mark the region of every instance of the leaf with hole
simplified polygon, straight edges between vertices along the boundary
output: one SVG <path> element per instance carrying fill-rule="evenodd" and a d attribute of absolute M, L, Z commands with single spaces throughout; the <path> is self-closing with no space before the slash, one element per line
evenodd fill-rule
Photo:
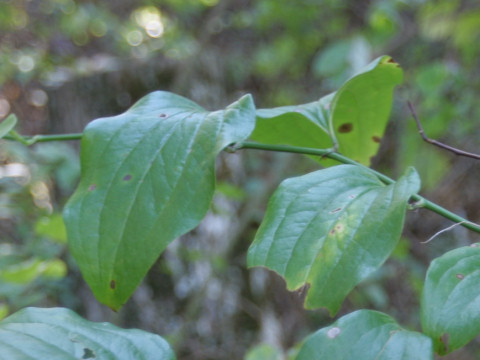
<path fill-rule="evenodd" d="M 81 157 L 82 174 L 80 184 L 64 209 L 64 216 L 69 246 L 86 280 L 98 300 L 114 309 L 120 308 L 130 296 L 160 254 L 171 241 L 195 227 L 205 215 L 209 207 L 215 187 L 215 161 L 217 154 L 229 144 L 245 140 L 249 136 L 255 125 L 255 110 L 252 97 L 248 94 L 222 111 L 209 112 L 193 102 L 180 96 L 166 92 L 154 92 L 141 99 L 127 112 L 118 116 L 96 120 L 88 125 L 83 135 Z"/>
<path fill-rule="evenodd" d="M 369 310 L 360 310 L 342 317 L 332 325 L 322 329 L 311 335 L 306 339 L 295 360 L 331 360 L 344 359 L 367 360 L 424 360 L 433 359 L 432 342 L 430 338 L 417 332 L 409 331 L 401 327 L 391 318 L 385 314 Z"/>
<path fill-rule="evenodd" d="M 297 290 L 304 286 L 309 287 L 305 303 L 306 308 L 326 307 L 333 315 L 338 311 L 344 299 L 353 288 L 381 265 L 395 248 L 401 233 L 408 199 L 419 190 L 420 181 L 415 170 L 411 169 L 394 184 L 386 186 L 366 168 L 352 165 L 341 165 L 285 180 L 276 191 L 270 200 L 264 219 L 248 252 L 248 266 L 264 266 L 276 272 L 285 278 L 288 290 Z"/>
<path fill-rule="evenodd" d="M 446 354 L 463 346 L 480 334 L 480 248 L 478 244 L 453 250 L 432 261 L 427 272 L 425 284 L 423 289 L 421 307 L 421 316 L 423 332 L 433 338 L 435 351 L 442 355 Z"/>
<path fill-rule="evenodd" d="M 0 321 L 0 360 L 25 359 L 74 360 L 81 359 L 116 360 L 145 359 L 174 360 L 175 356 L 167 342 L 159 336 L 136 329 L 122 329 L 108 323 L 98 323 L 87 321 L 68 309 L 58 308 L 43 309 L 37 308 L 26 308 Z"/>

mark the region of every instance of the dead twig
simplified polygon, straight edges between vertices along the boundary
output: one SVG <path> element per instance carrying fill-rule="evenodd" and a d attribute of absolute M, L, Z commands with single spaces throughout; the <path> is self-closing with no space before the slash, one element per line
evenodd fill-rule
<path fill-rule="evenodd" d="M 421 124 L 419 120 L 414 107 L 412 103 L 408 100 L 408 105 L 411 113 L 416 123 L 419 132 L 421 136 L 424 141 L 460 156 L 470 157 L 475 159 L 480 160 L 480 155 L 473 153 L 468 152 L 461 150 L 427 137 Z"/>

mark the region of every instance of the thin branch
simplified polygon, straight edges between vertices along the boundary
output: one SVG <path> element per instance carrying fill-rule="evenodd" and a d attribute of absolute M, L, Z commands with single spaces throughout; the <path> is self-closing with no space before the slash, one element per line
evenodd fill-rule
<path fill-rule="evenodd" d="M 8 140 L 18 141 L 27 146 L 32 145 L 38 142 L 62 141 L 71 140 L 81 140 L 83 133 L 60 134 L 52 135 L 37 135 L 30 137 L 26 137 L 19 134 L 12 130 L 9 134 L 3 137 L 3 139 Z"/>
<path fill-rule="evenodd" d="M 452 229 L 467 222 L 468 221 L 461 221 L 463 222 L 456 223 L 446 228 L 439 231 L 432 236 L 427 240 L 420 243 L 424 244 L 428 243 L 433 240 L 439 235 Z"/>
<path fill-rule="evenodd" d="M 252 149 L 272 151 L 282 152 L 297 153 L 308 155 L 320 156 L 324 156 L 342 163 L 356 165 L 364 168 L 377 176 L 384 184 L 392 184 L 396 182 L 387 176 L 372 169 L 356 162 L 349 158 L 337 153 L 332 153 L 330 149 L 318 149 L 285 145 L 275 145 L 263 144 L 252 142 L 244 142 L 240 143 L 234 144 L 234 149 Z M 480 225 L 472 222 L 432 202 L 417 194 L 412 196 L 410 200 L 416 202 L 416 207 L 422 207 L 438 214 L 466 228 L 475 232 L 480 233 Z"/>
<path fill-rule="evenodd" d="M 410 111 L 416 123 L 419 132 L 421 136 L 424 141 L 460 156 L 470 157 L 475 159 L 480 160 L 480 155 L 473 153 L 467 152 L 453 147 L 430 138 L 426 135 L 412 103 L 409 100 L 407 103 Z"/>

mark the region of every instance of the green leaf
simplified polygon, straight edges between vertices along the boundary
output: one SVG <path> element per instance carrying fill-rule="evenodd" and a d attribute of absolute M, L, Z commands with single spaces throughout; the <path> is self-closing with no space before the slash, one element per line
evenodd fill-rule
<path fill-rule="evenodd" d="M 263 109 L 257 110 L 257 121 L 255 129 L 251 136 L 251 139 L 259 142 L 271 144 L 285 144 L 299 146 L 317 148 L 326 148 L 334 146 L 329 135 L 328 117 L 329 113 L 328 108 L 332 99 L 334 94 L 331 94 L 317 101 L 297 106 L 287 106 L 269 109 Z"/>
<path fill-rule="evenodd" d="M 81 164 L 82 174 L 79 186 L 65 207 L 64 216 L 70 248 L 85 278 L 98 300 L 114 309 L 121 307 L 133 292 L 159 255 L 171 241 L 195 227 L 207 213 L 215 188 L 215 160 L 218 153 L 229 144 L 245 140 L 254 128 L 255 120 L 255 111 L 252 97 L 248 94 L 222 111 L 208 112 L 188 99 L 166 92 L 154 92 L 144 97 L 125 113 L 115 117 L 99 119 L 88 125 L 82 138 Z"/>
<path fill-rule="evenodd" d="M 282 352 L 278 349 L 269 344 L 264 343 L 257 345 L 250 349 L 245 356 L 245 360 L 280 360 L 284 358 Z"/>
<path fill-rule="evenodd" d="M 0 124 L 0 139 L 4 137 L 6 135 L 16 126 L 17 122 L 17 118 L 15 114 L 10 114 L 8 117 L 3 120 Z"/>
<path fill-rule="evenodd" d="M 251 138 L 259 142 L 271 144 L 284 144 L 316 148 L 329 148 L 338 143 L 338 151 L 344 155 L 353 159 L 365 165 L 369 165 L 371 157 L 375 155 L 378 149 L 385 130 L 391 108 L 394 87 L 402 82 L 403 74 L 401 68 L 388 56 L 383 56 L 370 63 L 367 67 L 347 81 L 337 92 L 326 96 L 315 102 L 297 106 L 289 106 L 270 109 L 257 110 L 257 124 Z"/>
<path fill-rule="evenodd" d="M 480 248 L 477 243 L 469 247 L 464 247 L 451 251 L 432 261 L 427 272 L 425 284 L 423 290 L 421 308 L 422 313 L 421 318 L 423 331 L 433 339 L 435 351 L 442 355 L 457 349 L 465 345 L 480 333 Z"/>
<path fill-rule="evenodd" d="M 28 260 L 8 266 L 0 271 L 0 280 L 7 282 L 19 284 L 27 284 L 32 282 L 37 278 L 41 276 L 52 278 L 63 278 L 66 274 L 67 270 L 66 265 L 61 259 L 53 259 L 44 261 L 32 258 Z"/>
<path fill-rule="evenodd" d="M 345 359 L 366 360 L 424 360 L 433 359 L 432 343 L 430 338 L 419 333 L 406 330 L 401 327 L 390 317 L 382 313 L 369 310 L 360 310 L 342 317 L 332 325 L 322 329 L 308 337 L 297 355 L 296 360 L 330 360 Z"/>
<path fill-rule="evenodd" d="M 369 165 L 371 159 L 377 152 L 387 124 L 392 104 L 394 87 L 403 81 L 403 73 L 399 65 L 388 56 L 382 56 L 371 63 L 360 73 L 346 82 L 335 95 L 331 104 L 332 112 L 330 118 L 331 125 L 339 145 L 338 150 L 342 154 L 364 165 Z"/>
<path fill-rule="evenodd" d="M 0 321 L 0 360 L 22 359 L 27 360 L 41 359 L 58 360 L 96 359 L 109 360 L 151 359 L 174 360 L 175 356 L 166 341 L 159 336 L 136 329 L 125 330 L 108 323 L 98 323 L 87 321 L 68 309 L 58 308 L 43 309 L 37 308 L 26 308 Z"/>
<path fill-rule="evenodd" d="M 338 311 L 345 297 L 358 283 L 381 265 L 395 248 L 401 233 L 408 199 L 419 190 L 419 179 L 415 170 L 411 168 L 397 183 L 387 186 L 383 185 L 376 176 L 363 167 L 351 165 L 341 165 L 295 178 L 284 180 L 270 200 L 264 219 L 248 252 L 248 266 L 264 266 L 273 270 L 285 278 L 288 290 L 295 290 L 305 285 L 310 286 L 305 302 L 306 308 L 326 307 L 333 315 Z"/>
<path fill-rule="evenodd" d="M 62 216 L 58 213 L 55 213 L 47 217 L 43 217 L 36 222 L 35 227 L 35 231 L 36 235 L 48 237 L 50 239 L 59 243 L 66 243 L 67 237 L 66 231 L 64 223 Z"/>

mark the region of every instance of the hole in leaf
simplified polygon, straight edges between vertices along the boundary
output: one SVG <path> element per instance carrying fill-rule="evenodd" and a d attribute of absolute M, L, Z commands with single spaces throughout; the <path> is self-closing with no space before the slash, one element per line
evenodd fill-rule
<path fill-rule="evenodd" d="M 132 177 L 132 175 L 130 174 L 128 174 L 124 176 L 123 179 L 125 181 L 129 181 Z"/>
<path fill-rule="evenodd" d="M 94 351 L 88 348 L 84 348 L 84 353 L 82 357 L 82 359 L 92 359 L 96 358 Z"/>
<path fill-rule="evenodd" d="M 374 135 L 373 137 L 372 135 L 372 140 L 376 143 L 380 143 L 381 139 L 379 136 Z"/>
<path fill-rule="evenodd" d="M 341 333 L 341 329 L 338 327 L 333 327 L 327 331 L 327 335 L 330 339 L 334 339 L 335 338 Z"/>
<path fill-rule="evenodd" d="M 465 275 L 461 274 L 456 274 L 456 277 L 461 280 L 464 279 Z"/>
<path fill-rule="evenodd" d="M 341 133 L 348 133 L 352 131 L 353 129 L 353 124 L 351 123 L 344 123 L 338 127 L 338 132 Z"/>
<path fill-rule="evenodd" d="M 96 189 L 97 185 L 96 187 L 96 184 L 92 184 L 88 187 L 88 191 L 92 191 Z"/>
<path fill-rule="evenodd" d="M 110 284 L 110 288 L 113 289 L 117 288 L 116 287 L 116 283 L 115 280 L 111 280 Z"/>

